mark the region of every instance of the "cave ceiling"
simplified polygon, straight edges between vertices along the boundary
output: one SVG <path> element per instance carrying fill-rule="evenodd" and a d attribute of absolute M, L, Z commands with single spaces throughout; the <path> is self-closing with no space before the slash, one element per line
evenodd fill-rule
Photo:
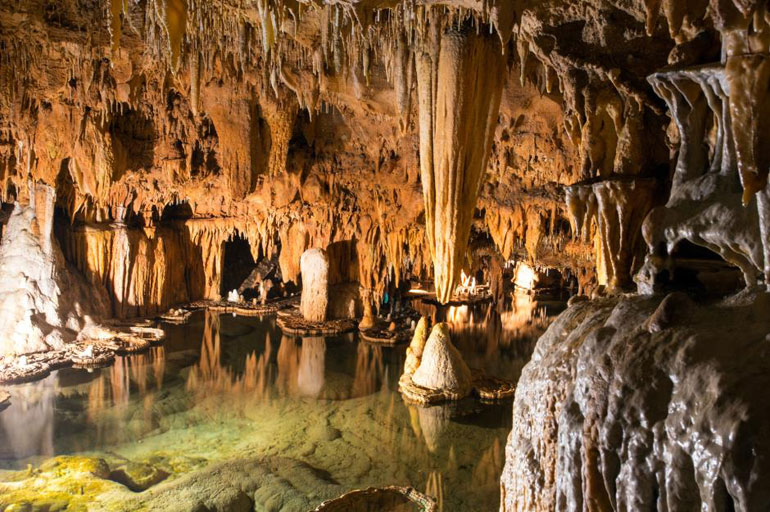
<path fill-rule="evenodd" d="M 146 0 L 4 1 L 0 7 L 0 192 L 4 202 L 29 201 L 32 180 L 55 187 L 57 207 L 71 222 L 69 259 L 99 251 L 78 266 L 105 281 L 116 252 L 93 243 L 94 233 L 116 223 L 141 230 L 148 241 L 160 236 L 162 226 L 176 225 L 207 254 L 236 233 L 248 238 L 255 254 L 280 250 L 284 277 L 296 281 L 304 249 L 350 239 L 358 245 L 358 275 L 362 287 L 381 292 L 386 275 L 430 277 L 434 260 L 438 288 L 451 290 L 476 245 L 491 244 L 503 259 L 521 258 L 576 274 L 584 290 L 598 284 L 626 287 L 639 263 L 637 238 L 612 232 L 620 222 L 639 226 L 649 210 L 666 202 L 679 139 L 666 102 L 646 78 L 661 69 L 707 64 L 764 44 L 765 10 L 758 2 L 628 0 L 552 1 L 339 1 L 335 2 Z M 755 140 L 736 138 L 737 160 L 747 200 L 766 183 L 765 157 Z M 747 63 L 743 57 L 728 61 L 736 88 L 762 88 L 763 72 L 741 73 Z M 743 106 L 755 100 L 735 98 L 731 106 L 736 123 L 762 123 L 762 116 L 740 116 Z M 202 293 L 212 295 L 217 278 L 204 271 Z M 582 219 L 594 224 L 592 232 L 580 237 Z"/>

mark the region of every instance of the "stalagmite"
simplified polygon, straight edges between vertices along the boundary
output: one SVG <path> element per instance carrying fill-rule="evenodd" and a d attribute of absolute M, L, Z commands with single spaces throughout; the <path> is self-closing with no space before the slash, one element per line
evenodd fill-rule
<path fill-rule="evenodd" d="M 57 242 L 53 238 L 53 222 L 55 199 L 55 190 L 45 185 L 30 183 L 30 206 L 15 204 L 0 244 L 0 326 L 4 335 L 0 348 L 0 356 L 61 349 L 67 344 L 75 341 L 81 329 L 93 322 L 95 316 L 105 316 L 107 312 L 101 295 L 93 290 L 89 295 L 87 286 L 80 280 L 80 276 L 69 271 Z"/>
<path fill-rule="evenodd" d="M 411 343 L 407 349 L 404 367 L 404 374 L 411 377 L 419 366 L 422 358 L 424 348 L 429 334 L 428 329 L 428 317 L 421 317 L 416 327 Z"/>
<path fill-rule="evenodd" d="M 301 258 L 302 290 L 300 311 L 305 320 L 316 322 L 322 322 L 327 319 L 328 291 L 328 282 L 329 262 L 325 252 L 320 249 L 309 249 L 303 253 Z"/>
<path fill-rule="evenodd" d="M 470 393 L 472 382 L 471 372 L 461 355 L 451 342 L 447 323 L 439 323 L 434 326 L 423 348 L 419 365 L 412 375 L 412 379 L 415 384 L 430 390 L 448 391 L 458 396 L 465 396 Z"/>
<path fill-rule="evenodd" d="M 420 125 L 420 165 L 425 206 L 426 232 L 433 260 L 437 297 L 444 304 L 449 300 L 458 282 L 465 256 L 471 224 L 479 191 L 482 184 L 498 114 L 505 69 L 499 40 L 487 34 L 478 35 L 467 28 L 460 31 L 450 29 L 439 37 L 435 34 L 424 46 L 417 58 L 417 69 Z"/>
<path fill-rule="evenodd" d="M 148 492 L 133 492 L 128 462 L 110 455 L 72 476 L 70 458 L 45 461 L 2 444 L 19 444 L 24 429 L 0 430 L 0 457 L 29 470 L 0 473 L 0 508 L 73 509 L 96 502 L 107 509 L 154 510 L 173 503 L 186 510 L 312 509 L 356 479 L 428 475 L 422 509 L 549 511 L 556 510 L 770 510 L 767 388 L 770 270 L 770 7 L 760 0 L 326 0 L 0 1 L 0 383 L 41 376 L 63 365 L 115 365 L 101 372 L 62 371 L 43 423 L 84 421 L 85 433 L 74 436 L 46 427 L 44 456 L 86 435 L 108 446 L 123 434 L 149 442 L 119 450 L 170 476 Z M 197 450 L 195 437 L 170 435 L 190 414 L 203 441 L 245 428 L 266 435 L 242 436 L 236 450 Z M 35 404 L 19 385 L 8 406 L 0 395 L 0 423 Z M 203 328 L 204 342 L 196 365 L 173 341 Z M 156 317 L 170 322 L 168 354 L 147 334 Z M 512 431 L 504 454 L 506 405 L 487 404 L 515 394 Z M 412 324 L 416 329 L 406 353 L 376 345 L 403 342 Z M 347 343 L 328 339 L 357 330 Z M 163 432 L 164 454 L 153 453 Z M 389 393 L 397 374 L 399 396 Z"/>

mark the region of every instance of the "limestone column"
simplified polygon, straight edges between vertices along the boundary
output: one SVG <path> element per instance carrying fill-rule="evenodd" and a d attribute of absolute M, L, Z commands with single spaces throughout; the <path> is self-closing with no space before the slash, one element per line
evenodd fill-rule
<path fill-rule="evenodd" d="M 301 256 L 300 265 L 302 280 L 302 287 L 300 311 L 306 321 L 323 322 L 327 317 L 328 295 L 328 280 L 329 264 L 326 252 L 322 249 L 314 248 L 306 251 Z"/>

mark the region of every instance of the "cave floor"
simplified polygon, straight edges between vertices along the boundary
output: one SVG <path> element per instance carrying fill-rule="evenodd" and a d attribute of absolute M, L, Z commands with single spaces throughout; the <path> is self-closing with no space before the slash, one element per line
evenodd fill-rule
<path fill-rule="evenodd" d="M 355 334 L 334 337 L 298 338 L 281 334 L 273 316 L 251 318 L 200 312 L 184 325 L 166 324 L 167 342 L 147 353 L 119 358 L 113 366 L 96 371 L 62 369 L 40 382 L 8 387 L 12 403 L 0 416 L 0 503 L 58 504 L 97 510 L 191 510 L 202 504 L 208 509 L 307 510 L 350 489 L 390 485 L 411 486 L 438 498 L 442 510 L 498 510 L 505 441 L 511 426 L 511 401 L 487 405 L 471 398 L 450 406 L 419 407 L 405 404 L 396 390 L 406 346 L 386 347 L 360 342 Z M 495 376 L 516 380 L 552 312 L 530 304 L 518 305 L 511 312 L 491 316 L 481 308 L 455 308 L 449 312 L 454 341 L 470 365 Z"/>

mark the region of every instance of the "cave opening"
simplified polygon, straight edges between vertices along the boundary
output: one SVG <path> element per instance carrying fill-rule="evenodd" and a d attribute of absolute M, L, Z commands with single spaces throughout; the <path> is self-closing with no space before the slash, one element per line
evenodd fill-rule
<path fill-rule="evenodd" d="M 669 255 L 672 261 L 672 272 L 668 277 L 673 288 L 687 290 L 703 297 L 722 297 L 738 291 L 745 286 L 743 275 L 739 268 L 725 260 L 721 255 L 706 247 L 692 243 L 688 240 L 680 240 Z"/>
<path fill-rule="evenodd" d="M 253 256 L 251 244 L 248 239 L 240 235 L 235 235 L 225 242 L 223 248 L 222 272 L 220 290 L 222 296 L 227 296 L 232 290 L 236 290 L 242 297 L 250 299 L 256 297 L 253 274 L 258 265 Z"/>
<path fill-rule="evenodd" d="M 118 181 L 127 172 L 153 168 L 155 157 L 155 151 L 157 135 L 155 125 L 152 119 L 140 110 L 135 110 L 126 104 L 122 104 L 113 114 L 109 122 L 107 129 L 112 138 L 113 166 L 111 180 Z"/>

